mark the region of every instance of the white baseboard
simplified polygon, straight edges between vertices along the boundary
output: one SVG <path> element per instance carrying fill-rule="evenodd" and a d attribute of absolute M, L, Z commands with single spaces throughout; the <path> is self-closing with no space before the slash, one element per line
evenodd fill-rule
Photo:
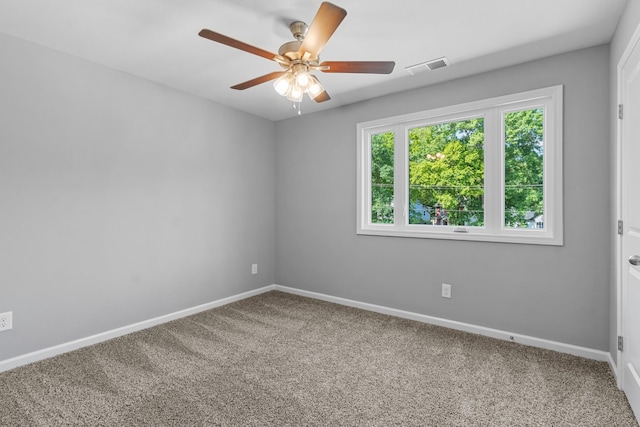
<path fill-rule="evenodd" d="M 275 290 L 335 303 L 379 313 L 449 328 L 527 345 L 582 357 L 589 359 L 608 362 L 614 370 L 613 360 L 608 352 L 547 340 L 500 330 L 449 320 L 401 310 L 386 307 L 322 294 L 278 285 L 273 285 Z"/>
<path fill-rule="evenodd" d="M 265 287 L 243 293 L 172 313 L 130 325 L 76 340 L 40 350 L 6 360 L 0 361 L 0 373 L 17 367 L 49 358 L 57 355 L 102 342 L 157 325 L 188 316 L 217 307 L 221 306 L 267 292 L 275 289 L 275 285 L 270 285 Z"/>
<path fill-rule="evenodd" d="M 611 354 L 607 353 L 607 359 L 608 363 L 617 385 L 620 390 L 621 386 L 619 381 L 618 374 L 617 365 Z"/>
<path fill-rule="evenodd" d="M 505 340 L 512 341 L 522 344 L 556 351 L 595 360 L 608 362 L 615 377 L 616 373 L 616 366 L 610 354 L 606 352 L 518 334 L 440 318 L 332 296 L 274 284 L 208 303 L 101 333 L 8 359 L 0 361 L 0 373 L 17 367 L 49 358 L 67 352 L 102 342 L 134 332 L 221 306 L 274 290 L 348 306 L 407 319 Z"/>

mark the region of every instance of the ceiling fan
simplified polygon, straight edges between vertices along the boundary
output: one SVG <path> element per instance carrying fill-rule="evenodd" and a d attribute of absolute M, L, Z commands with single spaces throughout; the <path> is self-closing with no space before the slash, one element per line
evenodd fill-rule
<path fill-rule="evenodd" d="M 320 62 L 319 54 L 325 45 L 347 14 L 346 10 L 328 2 L 322 2 L 310 26 L 300 21 L 296 21 L 290 24 L 290 28 L 295 40 L 283 44 L 276 54 L 234 39 L 219 33 L 206 29 L 200 30 L 199 35 L 204 38 L 277 62 L 284 70 L 270 73 L 233 86 L 232 89 L 243 90 L 273 80 L 275 90 L 281 95 L 298 104 L 298 113 L 300 113 L 299 105 L 305 92 L 312 99 L 319 103 L 330 99 L 329 95 L 316 77 L 308 72 L 317 70 L 327 73 L 355 73 L 388 74 L 393 71 L 396 62 L 390 61 L 328 61 Z"/>

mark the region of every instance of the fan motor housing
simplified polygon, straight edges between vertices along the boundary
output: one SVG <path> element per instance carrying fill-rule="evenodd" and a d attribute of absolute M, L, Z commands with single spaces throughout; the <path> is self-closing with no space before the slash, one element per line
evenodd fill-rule
<path fill-rule="evenodd" d="M 300 59 L 299 49 L 302 44 L 302 40 L 296 40 L 285 43 L 279 48 L 278 53 L 279 55 L 284 56 L 292 60 Z"/>
<path fill-rule="evenodd" d="M 279 48 L 278 53 L 279 55 L 284 56 L 292 60 L 297 60 L 301 58 L 299 51 L 305 36 L 306 36 L 308 29 L 308 25 L 301 21 L 293 21 L 289 27 L 291 32 L 293 36 L 296 40 L 285 43 Z"/>

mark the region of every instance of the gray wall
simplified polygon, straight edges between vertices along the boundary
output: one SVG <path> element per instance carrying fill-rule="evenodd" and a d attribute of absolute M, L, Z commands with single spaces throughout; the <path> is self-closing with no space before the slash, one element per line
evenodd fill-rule
<path fill-rule="evenodd" d="M 0 312 L 14 311 L 14 330 L 0 333 L 0 361 L 5 359 L 258 288 L 274 283 L 274 123 L 0 34 L 0 227 Z M 259 275 L 251 276 L 251 263 L 259 263 Z"/>
<path fill-rule="evenodd" d="M 317 292 L 605 351 L 609 349 L 609 158 L 609 46 L 599 46 L 437 85 L 276 123 L 276 283 Z M 356 123 L 396 115 L 559 84 L 564 84 L 564 178 L 565 246 L 559 247 L 367 236 L 356 236 Z M 451 301 L 440 297 L 441 282 L 453 284 Z"/>
<path fill-rule="evenodd" d="M 640 21 L 640 0 L 629 0 L 622 16 L 610 45 L 610 97 L 611 101 L 609 113 L 611 118 L 610 149 L 610 164 L 611 178 L 610 199 L 612 219 L 610 236 L 612 249 L 617 245 L 618 239 L 615 230 L 616 216 L 616 175 L 620 172 L 616 169 L 617 121 L 616 113 L 618 100 L 617 95 L 617 87 L 618 83 L 617 72 L 618 64 Z M 617 305 L 618 298 L 616 273 L 617 267 L 614 250 L 611 250 L 611 257 L 610 304 L 610 352 L 616 361 L 617 347 L 617 320 L 618 316 Z"/>

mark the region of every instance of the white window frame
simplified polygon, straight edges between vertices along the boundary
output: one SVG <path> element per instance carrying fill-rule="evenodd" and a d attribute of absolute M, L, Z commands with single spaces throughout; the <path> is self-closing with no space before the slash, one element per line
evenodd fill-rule
<path fill-rule="evenodd" d="M 545 88 L 377 120 L 357 124 L 358 141 L 357 148 L 357 233 L 366 235 L 447 239 L 563 246 L 563 202 L 562 165 L 563 85 Z M 408 224 L 408 129 L 415 127 L 468 119 L 484 117 L 485 187 L 485 225 L 481 227 L 466 227 Z M 544 107 L 544 135 L 543 176 L 544 229 L 504 228 L 504 160 L 505 148 L 504 114 L 537 107 Z M 394 224 L 371 223 L 371 135 L 390 131 L 394 133 Z"/>

